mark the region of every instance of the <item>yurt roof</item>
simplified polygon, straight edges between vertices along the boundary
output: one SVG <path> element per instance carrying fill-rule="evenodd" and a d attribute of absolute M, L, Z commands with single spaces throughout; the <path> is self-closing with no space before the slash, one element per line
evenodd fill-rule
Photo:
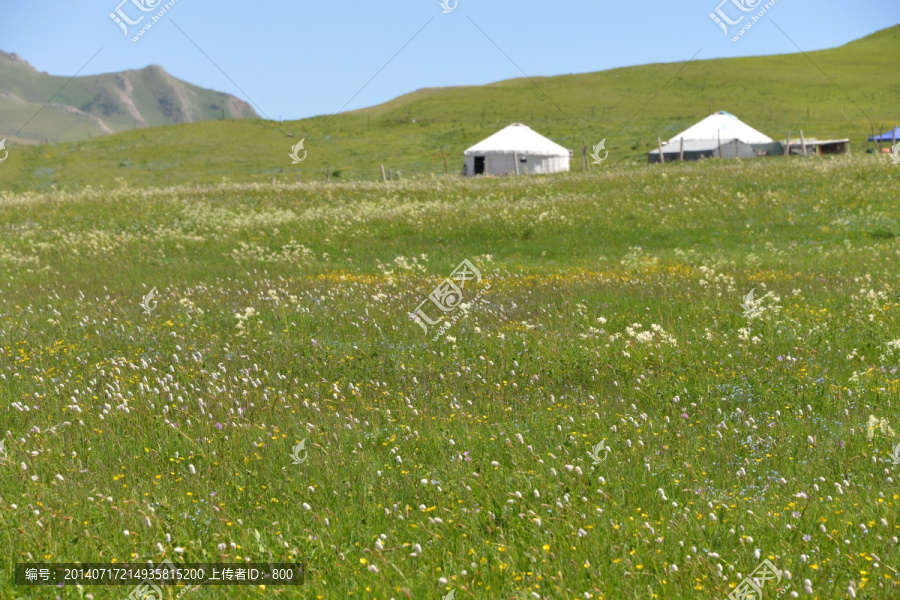
<path fill-rule="evenodd" d="M 569 156 L 569 150 L 536 132 L 527 126 L 520 123 L 514 123 L 497 132 L 466 150 L 465 155 L 510 154 L 516 152 L 533 155 L 560 156 Z"/>
<path fill-rule="evenodd" d="M 669 140 L 670 144 L 675 143 L 682 138 L 686 141 L 693 140 L 720 140 L 724 141 L 736 139 L 748 144 L 754 144 L 773 143 L 772 139 L 741 121 L 733 115 L 724 111 L 720 111 L 702 120 Z"/>

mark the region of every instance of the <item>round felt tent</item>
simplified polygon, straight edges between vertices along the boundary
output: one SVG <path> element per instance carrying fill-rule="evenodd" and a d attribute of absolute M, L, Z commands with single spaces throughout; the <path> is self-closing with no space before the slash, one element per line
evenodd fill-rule
<path fill-rule="evenodd" d="M 665 162 L 676 160 L 697 160 L 703 158 L 750 158 L 766 154 L 781 154 L 781 145 L 726 111 L 720 111 L 707 117 L 673 137 L 666 143 L 662 143 L 662 151 Z M 651 151 L 648 156 L 650 162 L 660 162 L 660 148 Z"/>
<path fill-rule="evenodd" d="M 569 168 L 570 151 L 520 123 L 514 123 L 494 134 L 465 151 L 465 167 L 464 174 L 470 176 L 486 174 L 494 175 L 567 172 Z"/>

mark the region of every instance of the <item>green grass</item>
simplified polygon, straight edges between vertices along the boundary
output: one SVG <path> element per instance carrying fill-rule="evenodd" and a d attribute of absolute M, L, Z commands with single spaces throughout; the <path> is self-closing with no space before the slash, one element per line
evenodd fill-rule
<path fill-rule="evenodd" d="M 450 174 L 461 172 L 463 150 L 512 122 L 522 122 L 577 153 L 572 168 L 578 168 L 581 143 L 595 144 L 606 138 L 610 164 L 644 163 L 658 136 L 665 140 L 715 111 L 726 110 L 778 141 L 790 130 L 795 141 L 801 129 L 808 138 L 850 137 L 853 153 L 863 153 L 871 121 L 886 130 L 900 121 L 896 99 L 900 90 L 900 77 L 895 58 L 900 52 L 900 25 L 835 49 L 783 55 L 646 65 L 586 74 L 508 80 L 487 86 L 421 90 L 376 107 L 344 114 L 280 123 L 256 120 L 209 121 L 125 132 L 94 140 L 28 148 L 14 147 L 0 170 L 0 189 L 74 189 L 76 185 L 118 187 L 122 182 L 141 187 L 199 183 L 217 184 L 223 181 L 269 183 L 272 177 L 283 183 L 294 183 L 299 172 L 305 181 L 322 181 L 325 170 L 340 171 L 341 180 L 381 181 L 380 164 L 401 177 L 443 175 L 442 146 L 446 155 Z M 302 138 L 309 155 L 300 165 L 291 165 L 290 148 Z"/>
<path fill-rule="evenodd" d="M 861 599 L 897 597 L 898 474 L 887 456 L 900 438 L 866 428 L 872 414 L 900 430 L 900 351 L 886 344 L 899 338 L 897 168 L 882 157 L 863 155 L 830 159 L 787 159 L 605 167 L 590 173 L 543 177 L 290 186 L 230 185 L 0 195 L 0 382 L 7 458 L 0 468 L 1 597 L 47 598 L 47 591 L 9 586 L 13 563 L 28 561 L 303 561 L 308 579 L 301 589 L 207 588 L 189 592 L 188 598 L 440 598 L 455 588 L 456 598 L 721 598 L 760 562 L 754 551 L 788 572 L 780 585 L 801 593 L 808 578 L 817 599 L 846 598 L 852 581 Z M 489 291 L 436 343 L 407 316 L 466 257 L 479 268 Z M 52 589 L 63 598 L 121 598 L 130 588 Z M 138 304 L 151 287 L 159 288 L 158 305 L 148 317 Z M 587 453 L 603 440 L 612 452 L 596 467 Z M 741 303 L 752 288 L 761 314 L 745 316 Z M 307 462 L 292 465 L 291 448 L 306 439 Z"/>

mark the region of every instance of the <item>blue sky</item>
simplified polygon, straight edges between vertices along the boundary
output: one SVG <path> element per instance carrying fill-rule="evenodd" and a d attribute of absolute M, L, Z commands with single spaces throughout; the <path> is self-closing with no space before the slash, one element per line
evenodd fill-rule
<path fill-rule="evenodd" d="M 391 2 L 312 2 L 304 0 L 271 0 L 264 2 L 179 0 L 135 43 L 130 38 L 149 18 L 131 28 L 127 37 L 109 16 L 123 0 L 46 0 L 39 2 L 0 0 L 0 50 L 18 53 L 39 70 L 57 75 L 92 74 L 161 65 L 174 76 L 195 84 L 231 93 L 254 104 L 259 112 L 271 118 L 291 119 L 336 112 L 349 101 L 346 110 L 377 104 L 420 88 L 488 83 L 516 77 L 588 72 L 638 64 L 736 56 L 785 53 L 834 47 L 900 22 L 900 2 L 893 0 L 842 1 L 834 0 L 778 0 L 760 21 L 734 43 L 709 17 L 722 0 L 553 2 L 533 0 L 502 1 L 460 0 L 453 11 L 444 15 L 437 0 L 399 0 Z M 721 9 L 731 20 L 758 12 L 766 2 L 745 14 L 732 2 L 754 6 L 762 0 L 727 0 Z M 170 0 L 127 0 L 120 8 L 132 21 L 144 14 L 132 2 L 164 5 Z"/>

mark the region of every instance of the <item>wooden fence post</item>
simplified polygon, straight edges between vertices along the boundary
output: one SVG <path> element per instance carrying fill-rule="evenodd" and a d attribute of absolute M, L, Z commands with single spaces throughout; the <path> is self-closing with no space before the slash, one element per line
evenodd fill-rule
<path fill-rule="evenodd" d="M 801 145 L 804 158 L 808 156 L 807 149 L 803 132 L 802 128 L 800 131 Z"/>
<path fill-rule="evenodd" d="M 381 169 L 381 173 L 383 181 L 383 183 L 387 184 L 387 179 L 385 171 L 384 166 L 383 164 L 380 165 Z"/>
<path fill-rule="evenodd" d="M 519 166 L 518 155 L 517 151 L 514 151 L 514 164 L 515 172 L 516 176 L 519 176 Z"/>
<path fill-rule="evenodd" d="M 657 138 L 658 144 L 658 148 L 660 159 L 661 164 L 664 164 L 665 160 L 664 157 L 661 143 L 661 139 L 659 137 Z"/>
<path fill-rule="evenodd" d="M 786 137 L 787 142 L 786 146 L 785 155 L 789 157 L 790 155 L 791 139 L 791 135 L 789 130 L 787 133 L 787 139 Z"/>
<path fill-rule="evenodd" d="M 682 136 L 680 139 L 680 161 L 683 162 L 684 160 L 684 139 Z"/>

